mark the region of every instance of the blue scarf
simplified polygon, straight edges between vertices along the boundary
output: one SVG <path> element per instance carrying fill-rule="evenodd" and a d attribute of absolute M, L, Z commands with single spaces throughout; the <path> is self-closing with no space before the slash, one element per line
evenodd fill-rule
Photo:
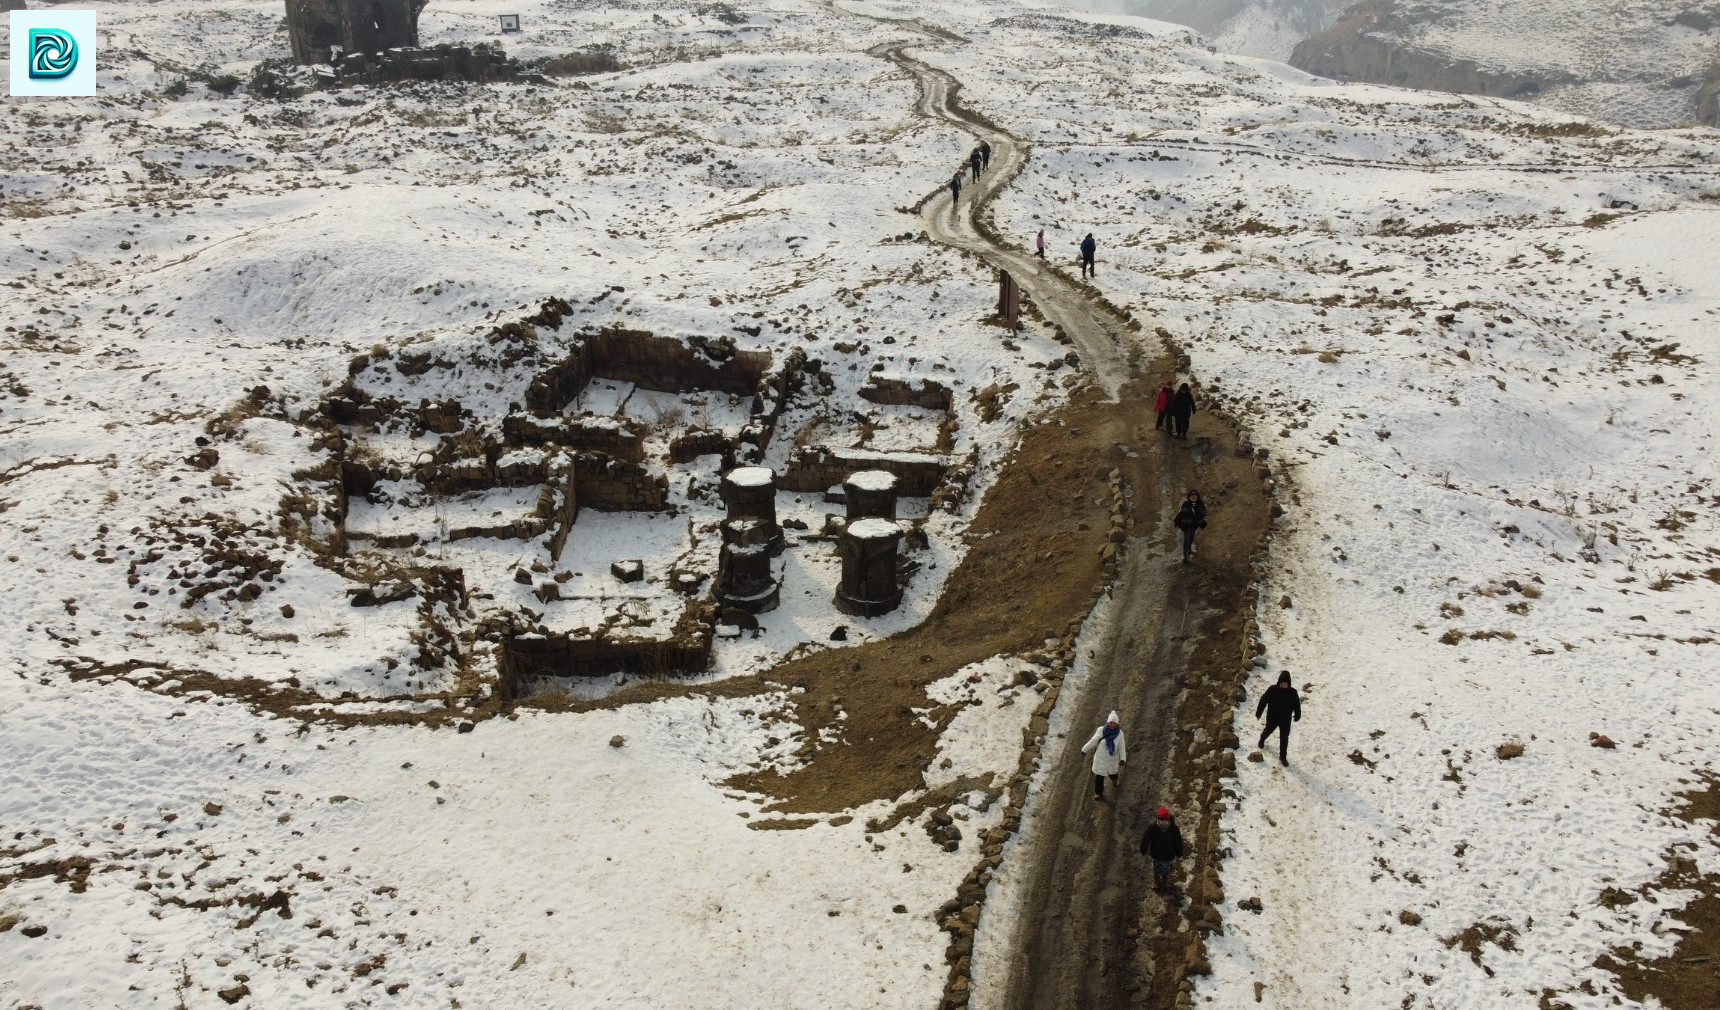
<path fill-rule="evenodd" d="M 1102 729 L 1102 736 L 1108 752 L 1114 755 L 1116 752 L 1116 740 L 1121 734 L 1120 726 L 1115 728 L 1107 726 Z"/>

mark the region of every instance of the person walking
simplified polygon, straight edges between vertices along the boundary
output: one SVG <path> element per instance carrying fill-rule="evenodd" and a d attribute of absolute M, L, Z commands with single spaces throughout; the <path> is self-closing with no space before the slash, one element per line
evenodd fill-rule
<path fill-rule="evenodd" d="M 979 150 L 981 157 L 981 164 L 982 170 L 988 170 L 991 153 L 991 145 L 986 141 L 982 140 L 979 145 Z"/>
<path fill-rule="evenodd" d="M 1082 263 L 1082 275 L 1084 279 L 1095 275 L 1096 242 L 1092 233 L 1088 233 L 1079 244 Z"/>
<path fill-rule="evenodd" d="M 948 184 L 952 195 L 952 210 L 954 210 L 955 204 L 958 200 L 962 184 L 962 174 L 958 171 L 951 179 Z"/>
<path fill-rule="evenodd" d="M 1108 716 L 1105 724 L 1097 728 L 1082 749 L 1082 753 L 1093 753 L 1091 766 L 1094 778 L 1093 784 L 1095 800 L 1103 800 L 1105 779 L 1109 779 L 1115 789 L 1118 782 L 1121 769 L 1126 760 L 1126 749 L 1118 713 L 1113 710 Z"/>
<path fill-rule="evenodd" d="M 1186 440 L 1192 415 L 1196 409 L 1195 399 L 1188 383 L 1184 382 L 1178 388 L 1172 399 L 1170 410 L 1175 429 L 1174 436 Z"/>
<path fill-rule="evenodd" d="M 1038 231 L 1036 238 L 1036 244 L 1037 256 L 1042 259 L 1045 259 L 1046 242 L 1043 228 Z"/>
<path fill-rule="evenodd" d="M 1167 378 L 1157 392 L 1153 406 L 1157 416 L 1155 430 L 1172 430 L 1169 420 L 1169 413 L 1174 395 L 1173 379 Z"/>
<path fill-rule="evenodd" d="M 1279 676 L 1277 683 L 1265 691 L 1257 706 L 1257 718 L 1264 714 L 1267 721 L 1259 740 L 1257 747 L 1263 750 L 1270 735 L 1275 729 L 1279 731 L 1279 756 L 1281 765 L 1288 766 L 1287 753 L 1288 739 L 1293 721 L 1299 721 L 1301 717 L 1299 693 L 1291 686 L 1291 674 L 1284 670 Z"/>
<path fill-rule="evenodd" d="M 982 155 L 977 147 L 970 154 L 969 163 L 971 170 L 973 181 L 977 182 L 980 178 L 982 161 Z"/>
<path fill-rule="evenodd" d="M 1174 524 L 1182 533 L 1183 563 L 1187 564 L 1195 550 L 1195 542 L 1196 532 L 1206 526 L 1206 507 L 1198 490 L 1191 489 L 1174 519 Z"/>
<path fill-rule="evenodd" d="M 1168 808 L 1161 806 L 1157 809 L 1155 821 L 1149 825 L 1143 835 L 1140 845 L 1140 852 L 1151 860 L 1155 889 L 1162 889 L 1168 885 L 1177 860 L 1184 854 L 1184 842 L 1174 818 Z"/>

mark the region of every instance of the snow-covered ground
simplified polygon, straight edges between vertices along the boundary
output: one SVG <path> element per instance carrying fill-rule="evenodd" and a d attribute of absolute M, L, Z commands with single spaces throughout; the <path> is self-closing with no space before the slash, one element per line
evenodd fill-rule
<path fill-rule="evenodd" d="M 1155 314 L 1188 350 L 1208 395 L 1243 421 L 1294 498 L 1274 537 L 1274 570 L 1259 617 L 1269 649 L 1250 696 L 1287 668 L 1303 690 L 1305 716 L 1291 742 L 1292 767 L 1244 761 L 1224 825 L 1226 926 L 1198 995 L 1219 1005 L 1280 1006 L 1397 1006 L 1612 1005 L 1620 989 L 1596 956 L 1640 943 L 1647 958 L 1670 951 L 1685 891 L 1609 908 L 1602 890 L 1637 891 L 1665 870 L 1671 846 L 1686 846 L 1706 871 L 1720 867 L 1712 837 L 1667 816 L 1676 795 L 1713 768 L 1712 720 L 1720 705 L 1720 601 L 1712 357 L 1720 340 L 1720 136 L 1621 133 L 1503 103 L 1330 84 L 1274 64 L 1207 54 L 1151 22 L 1131 32 L 997 6 L 970 46 L 925 54 L 964 81 L 973 105 L 1036 143 L 1029 166 L 996 206 L 999 231 L 1024 243 L 1042 225 L 1061 250 L 1090 228 L 1099 239 L 1098 287 L 1118 304 Z M 1252 744 L 1252 709 L 1239 712 L 1237 733 Z M 1255 916 L 1234 906 L 1254 895 L 1265 907 Z"/>
<path fill-rule="evenodd" d="M 892 451 L 935 451 L 942 417 L 858 399 L 867 378 L 936 379 L 953 391 L 953 461 L 978 458 L 970 496 L 953 514 L 906 497 L 899 515 L 924 521 L 929 540 L 900 611 L 868 620 L 835 611 L 833 545 L 789 535 L 781 608 L 762 617 L 763 635 L 718 640 L 711 678 L 755 672 L 845 626 L 852 645 L 922 620 L 962 550 L 961 532 L 1023 417 L 1064 397 L 1063 348 L 1030 326 L 1013 347 L 981 321 L 995 305 L 989 269 L 916 238 L 908 206 L 947 175 L 970 141 L 914 118 L 912 81 L 865 49 L 901 33 L 806 4 L 695 5 L 433 4 L 422 16 L 425 42 L 503 41 L 521 59 L 605 45 L 630 71 L 535 84 L 423 83 L 324 91 L 280 101 L 210 90 L 200 82 L 287 52 L 279 2 L 99 4 L 105 87 L 95 99 L 7 101 L 10 144 L 0 152 L 0 361 L 0 555 L 12 573 L 1 607 L 0 755 L 0 1005 L 220 1007 L 228 997 L 257 1006 L 927 1006 L 943 990 L 945 938 L 931 918 L 976 858 L 935 845 L 911 820 L 871 837 L 864 824 L 900 797 L 822 817 L 800 830 L 751 830 L 769 799 L 723 785 L 732 775 L 801 761 L 793 688 L 721 702 L 694 695 L 607 711 L 411 726 L 413 713 L 464 711 L 490 690 L 495 655 L 481 639 L 464 658 L 427 651 L 425 635 L 531 606 L 565 629 L 624 612 L 636 626 L 672 624 L 683 606 L 660 577 L 694 542 L 714 560 L 715 456 L 670 468 L 670 513 L 582 512 L 559 566 L 568 600 L 543 607 L 511 574 L 549 556 L 540 539 L 446 535 L 530 518 L 535 487 L 428 496 L 407 478 L 350 501 L 351 558 L 333 555 L 319 402 L 349 378 L 373 392 L 452 397 L 475 419 L 499 420 L 543 363 L 499 362 L 487 335 L 553 296 L 575 310 L 541 345 L 546 360 L 577 331 L 613 325 L 819 359 L 832 384 L 793 397 L 765 461 L 780 468 L 802 428 Z M 1014 666 L 1003 658 L 928 689 L 961 705 L 927 783 L 1010 772 L 1033 703 L 1014 704 Z M 677 418 L 728 430 L 746 422 L 746 402 L 594 382 L 568 412 L 658 426 Z M 418 596 L 369 608 L 348 605 L 369 564 L 462 568 L 470 609 Z M 349 426 L 354 457 L 412 462 L 438 438 Z M 818 530 L 829 507 L 818 494 L 781 495 L 778 514 Z M 1022 387 L 992 422 L 980 420 L 970 393 L 990 383 Z M 405 350 L 461 363 L 414 382 L 392 355 Z M 609 562 L 643 559 L 648 582 L 618 583 Z M 998 817 L 958 804 L 951 812 L 981 831 Z M 525 33 L 496 35 L 498 12 L 522 14 Z M 373 546 L 407 532 L 418 546 Z"/>
<path fill-rule="evenodd" d="M 12 145 L 1 151 L 0 555 L 15 573 L 1 606 L 0 755 L 0 994 L 9 1006 L 223 1006 L 222 989 L 255 1006 L 930 1006 L 942 990 L 943 937 L 930 916 L 972 864 L 908 823 L 869 837 L 863 826 L 895 797 L 790 830 L 751 830 L 767 800 L 723 785 L 734 774 L 796 761 L 794 690 L 482 721 L 470 732 L 354 719 L 465 702 L 456 665 L 415 667 L 426 622 L 456 616 L 413 600 L 351 608 L 352 582 L 281 521 L 328 450 L 298 421 L 374 347 L 466 353 L 549 296 L 576 306 L 563 331 L 614 324 L 821 358 L 849 409 L 867 375 L 946 381 L 956 394 L 956 454 L 978 450 L 980 492 L 1026 413 L 1061 397 L 1060 346 L 1031 333 L 1014 352 L 980 321 L 993 304 L 987 269 L 914 239 L 912 205 L 968 148 L 963 135 L 913 120 L 908 78 L 864 50 L 900 32 L 802 3 L 620 7 L 488 3 L 425 9 L 426 42 L 491 40 L 495 13 L 523 14 L 509 51 L 525 58 L 608 44 L 631 71 L 545 85 L 413 84 L 317 93 L 281 102 L 172 86 L 192 68 L 237 74 L 287 49 L 277 3 L 100 5 L 111 86 L 95 99 L 7 102 Z M 917 50 L 964 81 L 963 99 L 1035 145 L 995 221 L 1023 243 L 1041 225 L 1064 255 L 1087 229 L 1100 238 L 1100 290 L 1160 320 L 1190 351 L 1204 389 L 1244 421 L 1293 495 L 1262 622 L 1272 670 L 1292 669 L 1306 694 L 1289 770 L 1244 761 L 1226 826 L 1226 893 L 1262 898 L 1259 917 L 1229 909 L 1201 1000 L 1309 1006 L 1611 1004 L 1618 988 L 1593 960 L 1615 946 L 1668 950 L 1679 893 L 1602 907 L 1601 889 L 1639 890 L 1678 843 L 1715 870 L 1713 842 L 1665 815 L 1674 793 L 1711 764 L 1709 720 L 1720 703 L 1712 409 L 1720 182 L 1714 133 L 1624 134 L 1505 103 L 1334 85 L 1272 63 L 1210 54 L 1173 26 L 1002 3 L 868 5 L 941 23 L 972 41 Z M 791 547 L 783 600 L 760 636 L 719 643 L 712 677 L 751 672 L 845 624 L 858 642 L 919 620 L 957 558 L 964 510 L 928 519 L 933 546 L 901 612 L 864 622 L 833 614 L 828 544 Z M 962 702 L 926 785 L 1010 770 L 1029 714 L 1001 658 L 931 686 L 934 701 Z M 563 562 L 583 593 L 611 594 L 604 545 L 663 568 L 719 510 L 687 491 L 710 461 L 676 472 L 673 518 L 582 514 Z M 357 523 L 440 529 L 459 508 L 481 523 L 531 504 L 496 491 L 494 499 L 354 506 Z M 525 604 L 505 575 L 526 556 L 517 541 L 475 538 L 441 546 L 493 595 L 477 611 Z M 737 405 L 642 399 L 598 385 L 573 409 L 655 423 L 676 409 L 727 426 Z M 501 416 L 531 378 L 526 365 L 436 377 L 475 415 Z M 936 424 L 911 407 L 827 426 L 881 450 L 924 450 Z M 272 684 L 342 708 L 344 721 L 282 719 L 253 710 Z M 992 382 L 1022 385 L 997 422 L 981 422 L 967 393 Z M 805 402 L 780 423 L 773 465 L 819 413 Z M 781 515 L 815 523 L 823 503 L 784 494 Z M 233 589 L 179 606 L 192 575 Z M 215 421 L 216 464 L 188 465 Z M 378 434 L 379 453 L 423 448 Z"/>

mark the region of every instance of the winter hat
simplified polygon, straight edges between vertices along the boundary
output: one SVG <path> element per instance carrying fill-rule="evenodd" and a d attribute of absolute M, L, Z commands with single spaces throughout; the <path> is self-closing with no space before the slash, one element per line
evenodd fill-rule
<path fill-rule="evenodd" d="M 1280 673 L 1277 683 L 1281 685 L 1289 685 L 1291 681 L 1290 673 L 1287 670 Z"/>
<path fill-rule="evenodd" d="M 1120 719 L 1118 713 L 1114 710 L 1109 713 L 1107 720 L 1107 724 L 1114 723 L 1120 723 Z"/>
<path fill-rule="evenodd" d="M 1156 814 L 1157 818 L 1162 819 L 1167 819 L 1171 817 L 1170 812 L 1167 807 L 1161 806 L 1157 809 Z"/>

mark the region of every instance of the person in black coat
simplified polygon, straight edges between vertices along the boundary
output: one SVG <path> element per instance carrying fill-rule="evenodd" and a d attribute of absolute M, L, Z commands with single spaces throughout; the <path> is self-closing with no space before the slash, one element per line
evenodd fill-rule
<path fill-rule="evenodd" d="M 1156 810 L 1156 820 L 1145 830 L 1140 845 L 1140 851 L 1152 861 L 1155 888 L 1164 888 L 1175 868 L 1175 861 L 1181 858 L 1184 852 L 1184 843 L 1178 827 L 1168 808 L 1161 806 Z"/>
<path fill-rule="evenodd" d="M 1189 385 L 1187 382 L 1181 384 L 1172 399 L 1170 411 L 1174 426 L 1175 437 L 1186 439 L 1191 418 L 1196 409 L 1195 400 Z"/>
<path fill-rule="evenodd" d="M 1082 278 L 1087 278 L 1091 276 L 1096 276 L 1095 269 L 1096 241 L 1092 233 L 1088 233 L 1079 244 L 1079 249 L 1081 260 Z"/>
<path fill-rule="evenodd" d="M 952 210 L 954 210 L 956 201 L 959 200 L 959 195 L 962 184 L 962 174 L 958 171 L 951 179 L 948 185 L 952 194 Z"/>
<path fill-rule="evenodd" d="M 1206 526 L 1206 507 L 1199 492 L 1191 489 L 1173 521 L 1175 526 L 1182 532 L 1183 562 L 1186 564 L 1195 550 L 1195 532 Z"/>
<path fill-rule="evenodd" d="M 1279 731 L 1279 755 L 1281 763 L 1287 766 L 1287 746 L 1292 722 L 1301 720 L 1301 712 L 1299 694 L 1291 685 L 1291 676 L 1287 670 L 1280 674 L 1276 684 L 1264 693 L 1257 706 L 1257 718 L 1264 714 L 1266 718 L 1266 724 L 1257 746 L 1263 749 L 1270 735 L 1275 729 Z"/>
<path fill-rule="evenodd" d="M 969 160 L 973 181 L 977 182 L 980 178 L 982 163 L 982 155 L 977 147 L 970 154 Z"/>
<path fill-rule="evenodd" d="M 989 169 L 989 162 L 991 155 L 991 148 L 990 143 L 982 140 L 979 145 L 979 150 L 981 157 L 981 165 L 982 169 Z"/>

